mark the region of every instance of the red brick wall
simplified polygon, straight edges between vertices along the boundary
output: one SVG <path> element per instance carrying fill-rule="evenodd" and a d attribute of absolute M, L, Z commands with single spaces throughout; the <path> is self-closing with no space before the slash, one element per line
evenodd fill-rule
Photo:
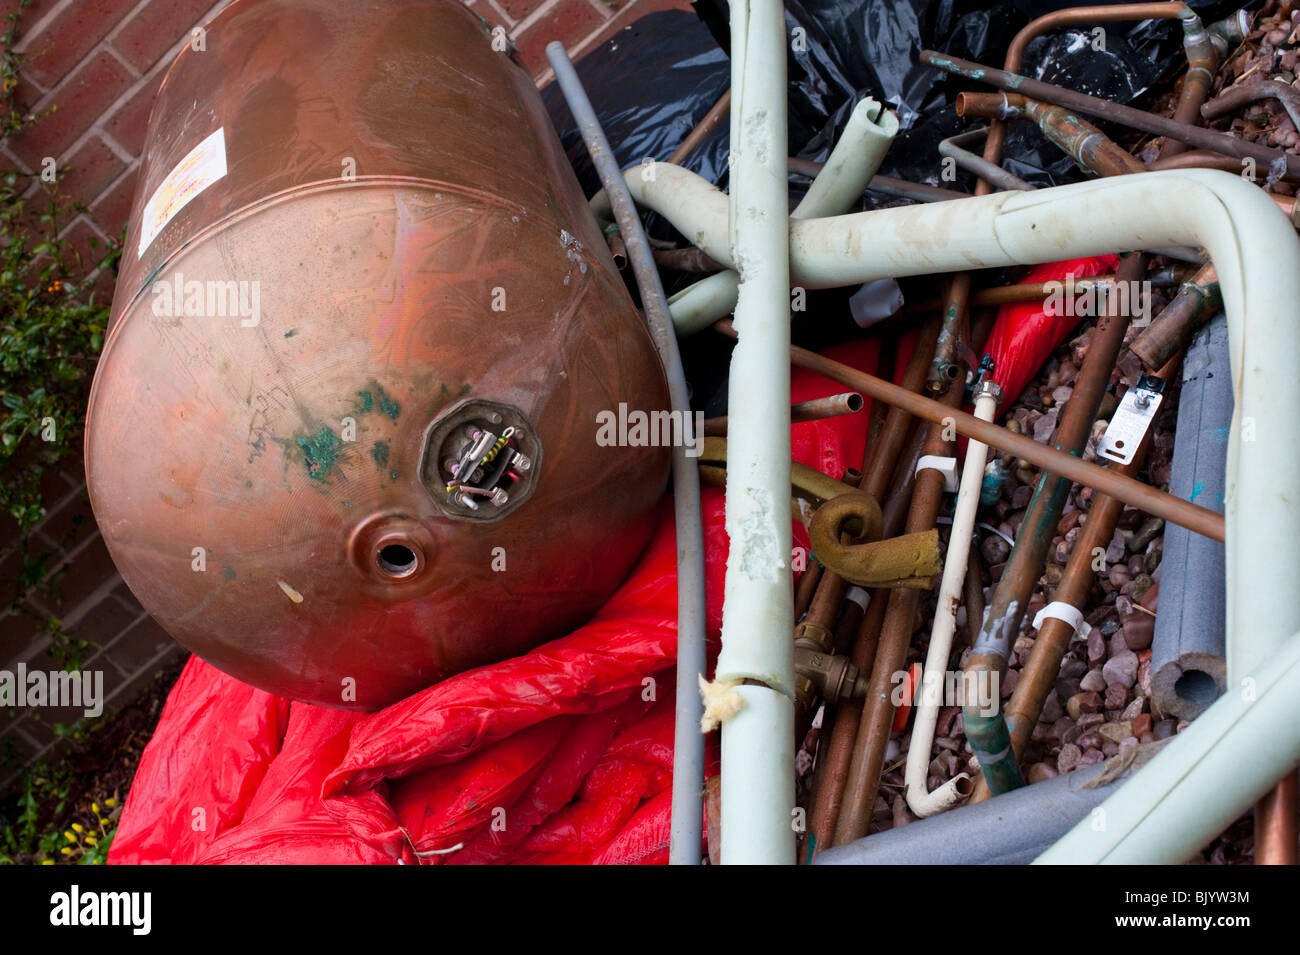
<path fill-rule="evenodd" d="M 21 15 L 17 48 L 28 56 L 20 88 L 21 98 L 44 118 L 0 152 L 5 167 L 33 171 L 46 156 L 56 159 L 61 189 L 88 207 L 62 230 L 86 261 L 94 261 L 88 240 L 118 237 L 129 215 L 150 107 L 164 70 L 195 28 L 208 20 L 231 0 L 35 0 Z M 38 633 L 39 618 L 58 616 L 69 635 L 102 646 L 87 656 L 85 667 L 103 670 L 107 713 L 145 686 L 158 668 L 184 653 L 142 610 L 113 568 L 86 502 L 83 474 L 74 462 L 47 482 L 49 515 L 36 530 L 32 547 L 55 554 L 50 573 L 63 573 L 60 597 L 52 601 L 36 591 L 25 595 L 18 610 L 0 618 L 0 669 L 14 669 L 21 660 L 31 668 L 47 670 L 58 665 L 45 654 L 50 641 Z M 469 0 L 467 5 L 490 24 L 504 26 L 541 86 L 552 77 L 543 52 L 547 43 L 560 39 L 575 59 L 645 13 L 668 8 L 688 9 L 688 0 Z M 47 710 L 41 719 L 9 707 L 0 717 L 0 755 L 10 744 L 24 761 L 57 746 L 51 722 L 73 722 L 72 715 Z M 21 560 L 13 522 L 0 517 L 0 584 L 7 598 Z M 111 278 L 99 275 L 96 287 L 103 296 L 111 293 Z M 0 18 L 18 8 L 17 0 L 0 0 Z M 0 790 L 13 777 L 13 767 L 0 766 Z"/>

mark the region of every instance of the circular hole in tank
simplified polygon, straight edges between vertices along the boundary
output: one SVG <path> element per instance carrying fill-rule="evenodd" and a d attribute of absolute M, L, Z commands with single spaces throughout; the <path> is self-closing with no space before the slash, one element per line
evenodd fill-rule
<path fill-rule="evenodd" d="M 419 558 L 413 549 L 405 544 L 391 543 L 382 547 L 377 556 L 377 564 L 382 573 L 394 578 L 404 578 L 415 572 L 419 565 Z"/>

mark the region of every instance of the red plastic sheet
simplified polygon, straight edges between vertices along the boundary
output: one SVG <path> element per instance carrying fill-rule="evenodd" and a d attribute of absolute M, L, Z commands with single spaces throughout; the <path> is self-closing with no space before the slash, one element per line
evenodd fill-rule
<path fill-rule="evenodd" d="M 590 623 L 521 657 L 457 675 L 374 714 L 346 713 L 289 701 L 249 687 L 193 657 L 171 693 L 132 785 L 109 858 L 112 864 L 157 863 L 557 863 L 654 864 L 668 861 L 676 646 L 676 578 L 672 503 L 665 500 L 654 538 L 629 579 Z M 867 416 L 860 414 L 796 426 L 796 459 L 837 476 L 848 466 L 860 466 Z M 708 629 L 711 660 L 717 649 L 727 548 L 721 490 L 703 490 Z M 791 377 L 797 397 L 832 395 L 842 387 L 799 369 Z M 875 347 L 857 344 L 839 350 L 839 357 L 874 372 Z M 795 524 L 795 544 L 807 548 L 806 534 Z M 710 750 L 711 772 L 716 772 L 716 746 Z"/>
<path fill-rule="evenodd" d="M 1082 318 L 1065 309 L 1060 315 L 1048 314 L 1041 302 L 1002 305 L 985 349 L 994 361 L 993 379 L 1002 387 L 1004 396 L 998 413 L 1005 413 L 1053 352 Z M 1064 280 L 1070 275 L 1077 279 L 1113 272 L 1118 262 L 1117 256 L 1107 255 L 1045 264 L 1034 267 L 1022 280 L 1021 284 Z"/>

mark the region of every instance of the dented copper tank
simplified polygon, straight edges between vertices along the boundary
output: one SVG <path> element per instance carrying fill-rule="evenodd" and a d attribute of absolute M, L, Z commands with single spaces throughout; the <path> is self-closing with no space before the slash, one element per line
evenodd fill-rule
<path fill-rule="evenodd" d="M 182 644 L 225 672 L 274 693 L 327 706 L 376 709 L 460 671 L 520 654 L 588 619 L 623 580 L 646 543 L 670 467 L 666 448 L 598 445 L 596 415 L 604 409 L 667 407 L 665 380 L 651 339 L 621 282 L 528 75 L 494 47 L 487 25 L 453 0 L 241 0 L 219 14 L 169 68 L 155 103 L 108 336 L 91 395 L 86 441 L 88 484 L 99 526 L 121 574 L 146 609 Z"/>

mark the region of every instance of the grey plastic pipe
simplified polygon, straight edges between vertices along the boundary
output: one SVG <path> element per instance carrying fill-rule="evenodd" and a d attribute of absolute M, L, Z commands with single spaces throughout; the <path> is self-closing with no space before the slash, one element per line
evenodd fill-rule
<path fill-rule="evenodd" d="M 814 865 L 943 865 L 1028 864 L 1082 820 L 1089 819 L 1091 811 L 1119 788 L 1120 783 L 1137 771 L 1118 758 L 1011 791 L 998 797 L 955 809 L 821 852 L 814 860 Z"/>
<path fill-rule="evenodd" d="M 1159 599 L 1152 646 L 1152 707 L 1159 715 L 1191 720 L 1205 710 L 1226 688 L 1225 635 L 1225 594 L 1224 587 L 1224 545 L 1169 523 L 1165 530 Z M 1170 491 L 1201 505 L 1222 512 L 1225 493 L 1225 453 L 1233 405 L 1226 318 L 1218 316 L 1195 334 L 1183 361 Z"/>
<path fill-rule="evenodd" d="M 670 847 L 670 864 L 700 865 L 703 825 L 704 739 L 698 728 L 703 711 L 697 685 L 706 668 L 705 575 L 699 477 L 696 461 L 687 456 L 685 443 L 672 448 L 672 464 L 677 558 L 678 612 L 677 678 Z M 686 380 L 664 292 L 649 243 L 608 141 L 562 44 L 555 41 L 547 46 L 547 57 L 611 202 L 635 275 L 648 322 L 665 369 L 673 412 L 686 421 L 692 420 Z"/>
<path fill-rule="evenodd" d="M 721 801 L 722 830 L 720 856 L 722 864 L 793 864 L 795 860 L 793 739 L 794 735 L 793 589 L 791 576 L 790 459 L 790 332 L 787 155 L 786 57 L 783 8 L 780 0 L 731 0 L 731 199 L 726 236 L 730 262 L 740 274 L 734 324 L 738 340 L 732 355 L 728 391 L 728 461 L 726 487 L 726 529 L 731 543 L 725 579 L 721 646 L 714 684 L 732 689 L 731 712 L 722 722 Z"/>

